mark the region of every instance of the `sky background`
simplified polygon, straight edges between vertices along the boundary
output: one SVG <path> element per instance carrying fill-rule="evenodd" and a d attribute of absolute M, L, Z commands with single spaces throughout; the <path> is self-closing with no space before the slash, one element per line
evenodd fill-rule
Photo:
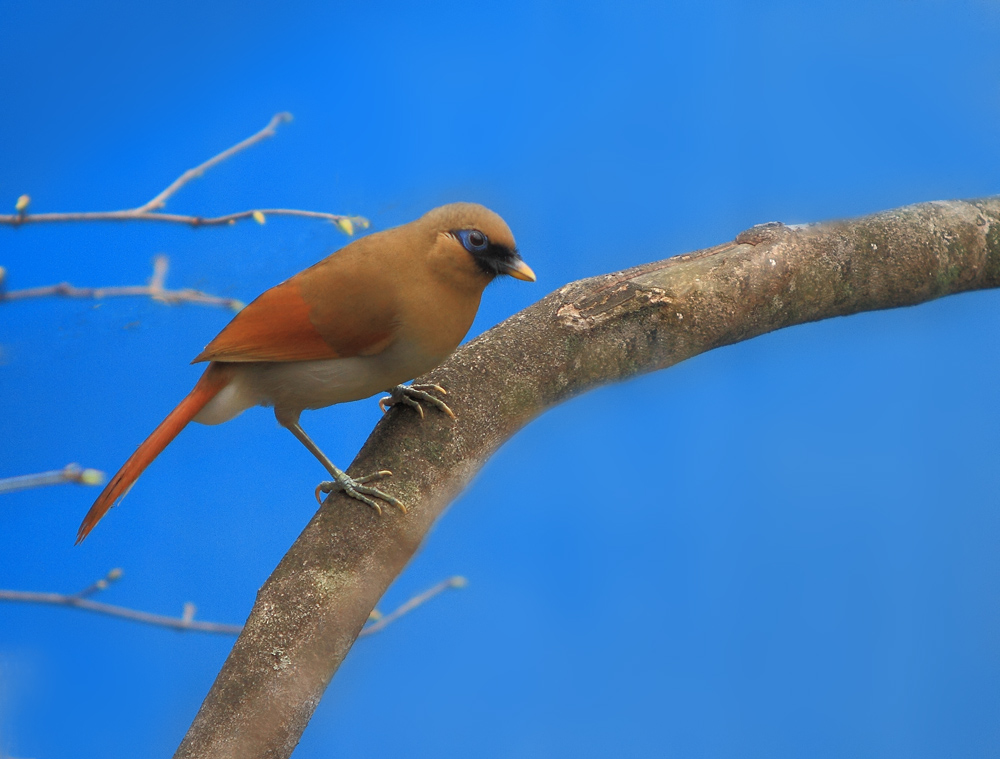
<path fill-rule="evenodd" d="M 674 368 L 590 393 L 549 412 L 508 442 L 443 518 L 380 606 L 386 610 L 450 575 L 466 575 L 468 588 L 447 594 L 355 646 L 307 728 L 295 757 L 992 757 L 1000 744 L 1000 403 L 1000 292 L 978 292 L 911 308 L 799 326 L 698 357 Z M 143 204 L 185 170 L 259 129 L 279 110 L 296 116 L 278 135 L 183 188 L 167 210 L 204 216 L 275 205 L 365 215 L 381 230 L 455 199 L 482 202 L 505 216 L 539 282 L 491 285 L 471 334 L 476 335 L 569 281 L 724 242 L 758 222 L 801 223 L 866 214 L 908 203 L 995 194 L 1000 170 L 1000 6 L 990 1 L 564 3 L 60 2 L 0 2 L 0 208 L 30 193 L 33 211 L 107 210 Z M 173 615 L 192 600 L 201 619 L 241 623 L 257 590 L 313 513 L 312 489 L 325 473 L 268 411 L 256 409 L 223 426 L 187 428 L 81 548 L 71 544 L 97 490 L 72 485 L 0 496 L 0 588 L 74 592 L 119 566 L 126 574 L 101 600 Z M 101 301 L 44 299 L 0 307 L 0 477 L 60 467 L 71 461 L 113 472 L 200 376 L 188 362 L 230 319 L 224 309 L 130 299 Z M 0 607 L 0 757 L 170 757 L 233 643 L 231 639 L 157 629 L 65 609 L 4 605 Z M 347 242 L 333 225 L 301 218 L 216 229 L 130 224 L 0 227 L 0 258 L 12 290 L 67 280 L 80 286 L 141 284 L 161 251 L 172 260 L 168 283 L 247 300 Z M 380 414 L 375 400 L 305 414 L 303 424 L 336 463 L 349 464 Z M 596 471 L 610 473 L 616 493 L 604 492 Z"/>

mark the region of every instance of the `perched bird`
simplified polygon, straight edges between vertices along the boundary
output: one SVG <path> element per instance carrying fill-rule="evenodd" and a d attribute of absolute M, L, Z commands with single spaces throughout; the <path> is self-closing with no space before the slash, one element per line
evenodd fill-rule
<path fill-rule="evenodd" d="M 384 470 L 353 480 L 331 462 L 298 423 L 302 411 L 365 398 L 384 390 L 390 393 L 379 405 L 402 403 L 415 407 L 423 416 L 421 402 L 428 403 L 453 416 L 446 404 L 426 390 L 443 390 L 435 386 L 405 386 L 401 384 L 436 367 L 458 346 L 473 322 L 485 286 L 500 274 L 534 282 L 535 275 L 518 254 L 512 233 L 501 217 L 479 204 L 457 203 L 435 208 L 414 222 L 362 238 L 260 295 L 230 322 L 192 362 L 210 362 L 194 388 L 137 449 L 103 490 L 81 524 L 76 542 L 80 543 L 114 504 L 127 493 L 138 477 L 191 420 L 209 425 L 228 421 L 255 405 L 272 406 L 276 417 L 325 467 L 334 480 L 321 483 L 315 493 L 341 490 L 381 511 L 375 497 L 405 511 L 403 503 L 368 484 L 390 474 Z"/>

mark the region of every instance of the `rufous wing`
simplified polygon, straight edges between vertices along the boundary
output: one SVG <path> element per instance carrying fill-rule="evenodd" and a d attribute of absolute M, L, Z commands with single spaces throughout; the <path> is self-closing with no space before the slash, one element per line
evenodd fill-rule
<path fill-rule="evenodd" d="M 392 342 L 395 319 L 392 297 L 355 266 L 338 266 L 336 255 L 266 291 L 242 310 L 206 347 L 193 361 L 252 362 L 284 362 L 331 359 L 376 354 Z"/>

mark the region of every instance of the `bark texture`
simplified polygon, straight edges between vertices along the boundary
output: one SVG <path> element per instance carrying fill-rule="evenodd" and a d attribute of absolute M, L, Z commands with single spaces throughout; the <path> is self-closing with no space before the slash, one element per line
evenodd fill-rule
<path fill-rule="evenodd" d="M 396 407 L 380 421 L 349 470 L 354 476 L 385 468 L 395 473 L 383 486 L 411 508 L 406 517 L 387 508 L 383 517 L 341 495 L 333 496 L 317 513 L 261 589 L 246 626 L 175 756 L 187 759 L 274 759 L 290 756 L 323 693 L 377 601 L 416 550 L 435 520 L 504 441 L 545 409 L 596 386 L 673 365 L 696 354 L 791 325 L 864 311 L 911 305 L 954 293 L 1000 286 L 1000 199 L 924 203 L 849 221 L 794 227 L 768 223 L 743 232 L 730 244 L 568 284 L 463 347 L 421 382 L 438 382 L 449 390 L 448 400 L 458 417 L 455 422 L 431 409 L 423 422 L 410 408 Z"/>

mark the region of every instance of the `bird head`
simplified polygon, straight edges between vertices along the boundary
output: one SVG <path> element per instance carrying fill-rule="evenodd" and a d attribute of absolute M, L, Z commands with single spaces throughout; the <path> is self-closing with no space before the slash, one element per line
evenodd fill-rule
<path fill-rule="evenodd" d="M 535 274 L 519 255 L 512 232 L 500 216 L 483 206 L 472 203 L 454 203 L 433 209 L 419 220 L 436 234 L 436 242 L 448 256 L 472 262 L 478 274 L 490 281 L 498 275 L 508 275 L 520 280 L 532 282 L 536 280 Z"/>

